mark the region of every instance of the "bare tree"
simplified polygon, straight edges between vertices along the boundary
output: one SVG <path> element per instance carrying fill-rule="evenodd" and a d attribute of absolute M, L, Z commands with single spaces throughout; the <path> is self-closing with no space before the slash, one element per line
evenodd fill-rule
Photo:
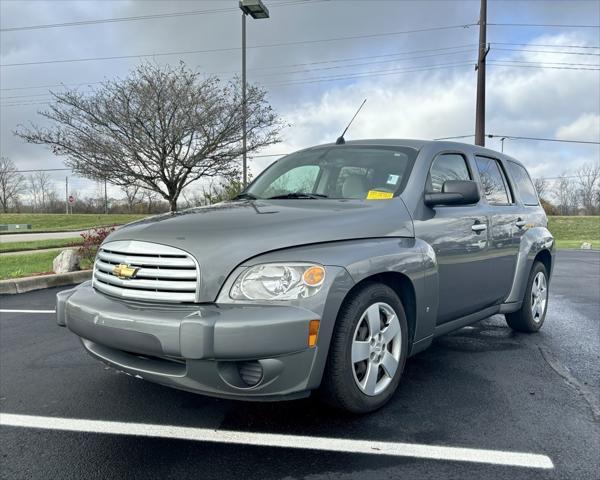
<path fill-rule="evenodd" d="M 31 196 L 33 210 L 38 211 L 47 212 L 48 208 L 49 198 L 54 188 L 51 176 L 48 172 L 39 171 L 28 176 L 28 189 Z"/>
<path fill-rule="evenodd" d="M 121 187 L 121 189 L 125 195 L 126 199 L 127 208 L 129 213 L 132 213 L 137 205 L 139 205 L 142 201 L 140 193 L 140 187 L 136 185 L 127 185 Z"/>
<path fill-rule="evenodd" d="M 18 171 L 13 161 L 6 157 L 0 157 L 0 202 L 3 212 L 7 213 L 11 204 L 17 204 L 19 195 L 23 190 L 25 186 L 25 179 Z"/>
<path fill-rule="evenodd" d="M 545 199 L 546 194 L 548 190 L 548 181 L 543 177 L 538 177 L 533 180 L 534 186 L 539 198 L 541 199 Z"/>
<path fill-rule="evenodd" d="M 52 121 L 52 127 L 46 128 L 33 125 L 27 128 L 22 126 L 14 133 L 29 143 L 48 145 L 55 154 L 66 157 L 65 163 L 77 173 L 90 178 L 106 178 L 111 183 L 119 186 L 134 185 L 156 192 L 169 202 L 172 211 L 176 210 L 177 202 L 182 190 L 191 183 L 203 177 L 214 177 L 229 174 L 242 152 L 242 107 L 240 82 L 235 80 L 224 85 L 215 77 L 203 78 L 199 73 L 189 70 L 183 63 L 176 67 L 144 64 L 136 68 L 128 78 L 105 82 L 89 96 L 75 89 L 53 94 L 54 103 L 40 115 Z M 266 101 L 266 92 L 255 86 L 247 86 L 247 151 L 251 152 L 265 146 L 277 143 L 283 124 Z"/>
<path fill-rule="evenodd" d="M 578 205 L 577 188 L 574 182 L 564 173 L 557 179 L 555 186 L 554 192 L 558 206 L 561 215 L 569 215 L 575 213 Z"/>
<path fill-rule="evenodd" d="M 585 164 L 575 170 L 575 182 L 576 182 L 581 202 L 586 214 L 593 215 L 595 211 L 597 191 L 600 186 L 600 163 L 595 164 Z"/>

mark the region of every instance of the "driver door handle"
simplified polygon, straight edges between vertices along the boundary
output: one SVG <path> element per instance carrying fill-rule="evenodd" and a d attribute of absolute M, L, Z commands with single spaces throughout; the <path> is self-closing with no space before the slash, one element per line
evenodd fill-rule
<path fill-rule="evenodd" d="M 471 227 L 474 232 L 478 233 L 478 234 L 487 229 L 487 225 L 482 223 L 476 223 Z"/>
<path fill-rule="evenodd" d="M 526 221 L 525 221 L 520 218 L 515 222 L 515 224 L 518 228 L 522 228 L 526 225 Z"/>

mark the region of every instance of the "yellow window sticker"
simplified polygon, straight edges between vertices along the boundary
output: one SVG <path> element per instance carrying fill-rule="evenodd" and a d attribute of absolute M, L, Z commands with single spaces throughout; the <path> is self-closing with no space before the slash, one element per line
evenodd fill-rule
<path fill-rule="evenodd" d="M 375 190 L 370 190 L 367 195 L 367 199 L 374 200 L 380 200 L 389 199 L 393 198 L 393 193 L 391 192 L 387 192 Z"/>

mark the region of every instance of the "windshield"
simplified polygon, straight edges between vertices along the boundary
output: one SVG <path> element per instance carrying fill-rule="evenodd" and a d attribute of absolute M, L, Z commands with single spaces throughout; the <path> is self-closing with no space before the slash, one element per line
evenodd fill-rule
<path fill-rule="evenodd" d="M 274 199 L 303 199 L 324 198 L 347 199 L 374 199 L 391 198 L 399 194 L 403 189 L 417 154 L 415 149 L 406 147 L 359 146 L 335 146 L 299 152 L 285 157 L 275 163 L 256 179 L 240 197 L 247 198 Z"/>

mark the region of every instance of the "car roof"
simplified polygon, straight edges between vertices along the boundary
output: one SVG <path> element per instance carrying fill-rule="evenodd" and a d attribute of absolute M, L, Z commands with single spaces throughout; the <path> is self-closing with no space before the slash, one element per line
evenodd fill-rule
<path fill-rule="evenodd" d="M 432 147 L 438 150 L 451 150 L 456 149 L 467 153 L 471 153 L 476 155 L 489 156 L 505 160 L 509 160 L 523 166 L 522 162 L 503 153 L 490 149 L 476 145 L 445 140 L 430 140 L 408 139 L 366 139 L 350 140 L 346 141 L 344 145 L 366 145 L 364 146 L 372 145 L 406 147 L 420 150 L 426 147 Z M 309 150 L 318 148 L 336 146 L 335 142 L 314 146 L 304 150 Z"/>

